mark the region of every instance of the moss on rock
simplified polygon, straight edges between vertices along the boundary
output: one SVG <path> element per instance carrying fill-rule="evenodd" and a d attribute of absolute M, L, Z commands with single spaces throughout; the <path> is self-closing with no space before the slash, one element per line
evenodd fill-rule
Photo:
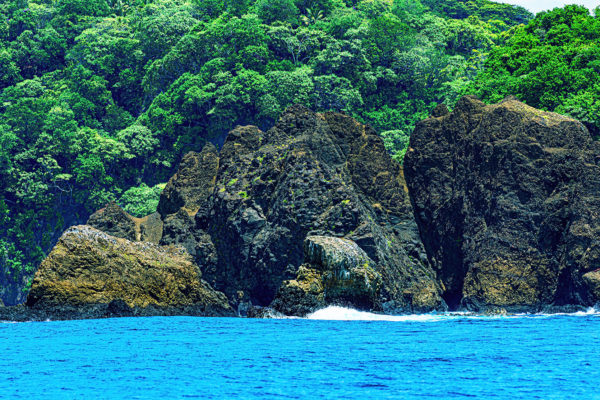
<path fill-rule="evenodd" d="M 76 307 L 83 307 L 95 304 L 109 304 L 115 301 L 122 301 L 129 308 L 143 308 L 150 307 L 167 309 L 193 307 L 201 313 L 214 314 L 230 314 L 232 311 L 224 294 L 215 291 L 201 279 L 201 273 L 184 249 L 172 246 L 165 247 L 145 242 L 136 242 L 114 237 L 88 226 L 75 226 L 66 231 L 50 254 L 42 263 L 35 276 L 26 304 L 29 308 Z"/>

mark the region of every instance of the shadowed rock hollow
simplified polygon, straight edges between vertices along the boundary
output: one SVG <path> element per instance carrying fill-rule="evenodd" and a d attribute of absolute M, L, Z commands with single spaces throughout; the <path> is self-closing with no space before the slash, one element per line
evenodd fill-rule
<path fill-rule="evenodd" d="M 453 308 L 460 304 L 474 310 L 484 310 L 499 307 L 514 311 L 536 311 L 548 306 L 592 305 L 599 300 L 597 271 L 600 267 L 600 147 L 581 122 L 556 114 L 539 111 L 511 98 L 494 105 L 486 105 L 473 97 L 463 97 L 451 114 L 443 106 L 435 110 L 434 116 L 418 124 L 412 136 L 404 164 L 406 177 L 422 238 L 433 266 L 445 287 L 444 297 Z"/>

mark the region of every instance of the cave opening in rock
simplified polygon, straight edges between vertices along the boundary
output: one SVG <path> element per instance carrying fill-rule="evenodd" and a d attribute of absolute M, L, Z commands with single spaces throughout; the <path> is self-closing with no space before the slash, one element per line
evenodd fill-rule
<path fill-rule="evenodd" d="M 449 311 L 454 311 L 458 309 L 460 305 L 462 298 L 462 287 L 460 290 L 450 291 L 446 291 L 442 296 L 442 297 L 446 303 L 449 309 Z"/>

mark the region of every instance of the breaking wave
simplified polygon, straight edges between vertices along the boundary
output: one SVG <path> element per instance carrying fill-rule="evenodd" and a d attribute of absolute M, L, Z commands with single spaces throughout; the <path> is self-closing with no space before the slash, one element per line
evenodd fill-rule
<path fill-rule="evenodd" d="M 595 315 L 600 316 L 600 310 L 592 307 L 586 310 L 573 313 L 563 313 L 545 314 L 541 313 L 535 314 L 485 315 L 467 312 L 454 312 L 406 315 L 384 315 L 337 306 L 329 306 L 309 314 L 306 318 L 312 320 L 349 321 L 381 321 L 404 322 L 434 322 L 459 318 L 478 319 L 515 318 L 542 318 L 560 316 L 588 316 Z"/>
<path fill-rule="evenodd" d="M 444 315 L 438 314 L 430 314 L 408 315 L 398 316 L 377 314 L 353 309 L 336 306 L 329 306 L 329 307 L 315 311 L 307 316 L 307 319 L 316 320 L 351 321 L 404 321 L 427 322 L 438 321 L 448 317 Z"/>

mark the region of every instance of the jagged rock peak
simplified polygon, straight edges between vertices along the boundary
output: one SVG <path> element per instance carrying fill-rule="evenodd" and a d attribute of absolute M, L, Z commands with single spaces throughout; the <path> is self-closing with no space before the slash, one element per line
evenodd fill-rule
<path fill-rule="evenodd" d="M 113 236 L 133 241 L 144 241 L 154 243 L 159 243 L 163 233 L 163 224 L 158 213 L 151 214 L 142 218 L 137 218 L 130 215 L 114 202 L 111 202 L 103 208 L 91 215 L 87 222 L 87 225 Z"/>
<path fill-rule="evenodd" d="M 431 113 L 431 117 L 436 118 L 442 117 L 449 114 L 450 112 L 447 106 L 447 105 L 442 103 L 435 107 Z"/>
<path fill-rule="evenodd" d="M 255 127 L 236 127 L 227 138 L 221 152 L 214 190 L 207 203 L 206 211 L 196 215 L 197 228 L 204 229 L 212 239 L 218 258 L 217 266 L 205 273 L 206 279 L 217 288 L 224 291 L 232 301 L 239 299 L 263 306 L 269 305 L 284 280 L 293 280 L 304 261 L 303 245 L 307 236 L 327 236 L 352 240 L 372 261 L 371 266 L 381 277 L 382 284 L 376 304 L 393 302 L 395 311 L 430 310 L 443 307 L 434 273 L 428 264 L 414 221 L 400 166 L 391 160 L 380 138 L 373 129 L 341 113 L 315 113 L 302 106 L 292 106 L 285 111 L 274 127 L 264 133 Z M 421 302 L 425 292 L 431 295 L 426 302 Z"/>
<path fill-rule="evenodd" d="M 181 245 L 192 255 L 209 283 L 226 294 L 231 304 L 269 306 L 284 281 L 306 282 L 316 269 L 318 277 L 312 280 L 322 285 L 327 294 L 320 301 L 342 301 L 358 307 L 397 312 L 429 311 L 446 307 L 440 295 L 442 288 L 429 264 L 417 230 L 400 165 L 391 160 L 381 139 L 372 128 L 340 113 L 315 113 L 302 106 L 292 106 L 285 111 L 275 126 L 265 132 L 253 126 L 238 126 L 230 132 L 219 154 L 210 144 L 200 153 L 190 153 L 185 156 L 178 171 L 167 184 L 159 204 L 161 235 L 157 243 Z M 326 237 L 323 244 L 327 257 L 334 255 L 336 266 L 327 264 L 327 259 L 305 261 L 304 243 L 312 243 L 312 255 L 320 247 L 318 237 Z M 347 281 L 327 278 L 345 276 L 346 272 L 351 276 L 353 295 L 347 293 Z M 337 262 L 347 256 L 354 260 L 367 260 L 352 266 Z M 131 221 L 115 210 L 115 214 L 129 227 Z M 359 286 L 358 275 L 367 278 L 368 285 Z M 346 271 L 341 275 L 333 272 L 337 268 Z M 350 253 L 343 257 L 343 247 Z M 115 229 L 117 233 L 132 229 Z"/>
<path fill-rule="evenodd" d="M 91 226 L 113 236 L 135 241 L 139 239 L 134 218 L 114 202 L 110 202 L 103 208 L 92 214 L 88 220 L 87 225 Z"/>

